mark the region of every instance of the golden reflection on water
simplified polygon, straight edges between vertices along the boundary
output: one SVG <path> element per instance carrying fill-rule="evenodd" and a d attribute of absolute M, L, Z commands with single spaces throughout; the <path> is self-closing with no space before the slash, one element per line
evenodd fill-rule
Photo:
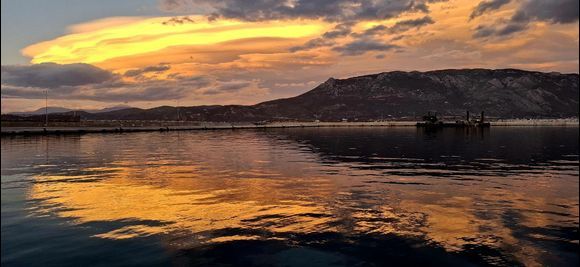
<path fill-rule="evenodd" d="M 578 188 L 564 183 L 571 175 L 565 172 L 529 173 L 504 177 L 485 177 L 479 180 L 453 181 L 425 176 L 411 176 L 383 175 L 380 170 L 367 170 L 352 168 L 354 163 L 322 166 L 318 157 L 296 144 L 280 144 L 256 134 L 250 134 L 249 138 L 260 141 L 249 144 L 243 138 L 229 142 L 227 151 L 217 151 L 209 141 L 198 140 L 196 147 L 181 150 L 172 158 L 154 157 L 143 151 L 135 151 L 115 156 L 104 166 L 84 168 L 70 174 L 42 174 L 35 177 L 36 181 L 29 192 L 29 199 L 42 200 L 42 204 L 33 212 L 37 214 L 52 214 L 69 219 L 75 224 L 102 222 L 124 222 L 119 228 L 94 235 L 99 238 L 124 239 L 151 235 L 194 236 L 201 242 L 225 242 L 236 240 L 275 238 L 280 237 L 251 234 L 219 235 L 213 231 L 230 228 L 252 229 L 276 233 L 298 233 L 339 232 L 346 235 L 367 234 L 392 234 L 426 239 L 443 247 L 448 251 L 461 251 L 469 244 L 482 244 L 510 251 L 521 263 L 535 266 L 542 251 L 531 242 L 516 237 L 504 218 L 507 211 L 518 212 L 517 225 L 533 228 L 547 228 L 557 223 L 575 224 L 569 218 L 578 218 L 578 198 L 570 198 Z M 379 183 L 382 181 L 421 182 L 417 185 Z M 535 186 L 530 186 L 529 179 L 535 180 Z"/>
<path fill-rule="evenodd" d="M 183 174 L 189 167 L 160 167 L 145 172 L 151 174 L 163 173 L 163 177 L 151 184 L 146 184 L 151 181 L 134 180 L 132 174 L 138 170 L 115 168 L 115 175 L 107 179 L 86 183 L 36 183 L 30 193 L 30 197 L 36 199 L 45 199 L 45 203 L 52 207 L 58 207 L 54 212 L 63 217 L 75 218 L 75 223 L 82 223 L 104 221 L 154 221 L 163 223 L 158 225 L 132 224 L 97 236 L 118 239 L 162 233 L 168 234 L 184 232 L 195 233 L 226 228 L 245 227 L 249 225 L 243 221 L 262 216 L 274 214 L 284 217 L 305 214 L 322 214 L 326 210 L 313 202 L 303 199 L 312 196 L 319 198 L 329 197 L 332 185 L 325 179 L 311 178 L 307 180 L 302 178 L 293 178 L 291 183 L 316 183 L 316 187 L 306 189 L 301 186 L 291 186 L 286 187 L 277 180 L 261 178 L 225 179 L 214 180 L 210 178 L 195 179 L 194 172 L 190 179 L 184 179 Z M 328 218 L 294 218 L 291 223 L 286 223 L 276 217 L 269 231 L 310 232 L 323 229 L 328 222 Z M 62 177 L 52 177 L 38 177 L 39 181 L 62 180 Z M 284 187 L 286 191 L 282 194 L 275 194 Z M 167 169 L 175 170 L 175 178 Z"/>

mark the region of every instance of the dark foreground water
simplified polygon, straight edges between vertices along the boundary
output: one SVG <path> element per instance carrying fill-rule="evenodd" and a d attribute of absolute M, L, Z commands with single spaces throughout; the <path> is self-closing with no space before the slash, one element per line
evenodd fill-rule
<path fill-rule="evenodd" d="M 96 134 L 41 137 L 9 137 L 1 139 L 1 266 L 127 266 L 131 265 L 290 266 L 407 266 L 526 265 L 577 266 L 579 262 L 579 159 L 578 128 L 494 128 L 483 131 L 447 130 L 426 132 L 412 128 L 336 128 L 332 129 L 296 129 L 257 131 L 250 130 L 112 134 Z"/>

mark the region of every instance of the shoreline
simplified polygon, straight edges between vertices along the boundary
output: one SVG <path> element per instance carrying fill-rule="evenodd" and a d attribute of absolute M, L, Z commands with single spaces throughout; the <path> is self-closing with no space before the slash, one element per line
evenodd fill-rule
<path fill-rule="evenodd" d="M 171 122 L 165 122 L 166 125 L 150 126 L 134 126 L 126 127 L 120 126 L 116 127 L 112 126 L 73 126 L 51 127 L 1 127 L 1 136 L 26 135 L 71 134 L 98 133 L 153 132 L 158 131 L 184 131 L 207 130 L 225 130 L 248 129 L 269 129 L 292 128 L 318 128 L 345 127 L 416 127 L 417 121 L 382 121 L 380 122 L 292 122 L 264 124 L 265 125 L 245 124 L 209 123 L 204 123 L 197 125 L 169 125 Z M 578 119 L 542 119 L 540 120 L 500 120 L 490 122 L 492 127 L 579 127 L 579 123 Z"/>

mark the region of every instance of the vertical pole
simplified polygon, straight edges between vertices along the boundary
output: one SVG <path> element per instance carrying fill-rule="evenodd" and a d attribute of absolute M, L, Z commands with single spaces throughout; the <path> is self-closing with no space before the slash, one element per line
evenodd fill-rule
<path fill-rule="evenodd" d="M 45 90 L 45 122 L 44 126 L 47 127 L 48 125 L 48 90 Z"/>
<path fill-rule="evenodd" d="M 177 100 L 176 103 L 177 119 L 179 122 L 180 120 L 180 115 L 179 104 L 179 100 Z"/>

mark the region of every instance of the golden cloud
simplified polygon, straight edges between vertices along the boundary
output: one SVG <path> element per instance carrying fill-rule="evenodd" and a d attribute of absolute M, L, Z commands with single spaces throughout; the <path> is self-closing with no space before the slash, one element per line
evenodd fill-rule
<path fill-rule="evenodd" d="M 235 20 L 220 20 L 208 21 L 205 17 L 193 16 L 177 24 L 169 17 L 143 18 L 109 18 L 71 27 L 71 33 L 55 39 L 35 44 L 23 49 L 23 54 L 31 58 L 31 63 L 53 62 L 63 64 L 83 62 L 100 66 L 104 65 L 110 69 L 141 67 L 151 61 L 167 60 L 179 62 L 197 61 L 205 62 L 233 56 L 228 51 L 245 52 L 260 52 L 279 51 L 285 47 L 301 42 L 325 32 L 331 25 L 319 20 L 295 20 L 256 22 L 246 22 Z"/>

